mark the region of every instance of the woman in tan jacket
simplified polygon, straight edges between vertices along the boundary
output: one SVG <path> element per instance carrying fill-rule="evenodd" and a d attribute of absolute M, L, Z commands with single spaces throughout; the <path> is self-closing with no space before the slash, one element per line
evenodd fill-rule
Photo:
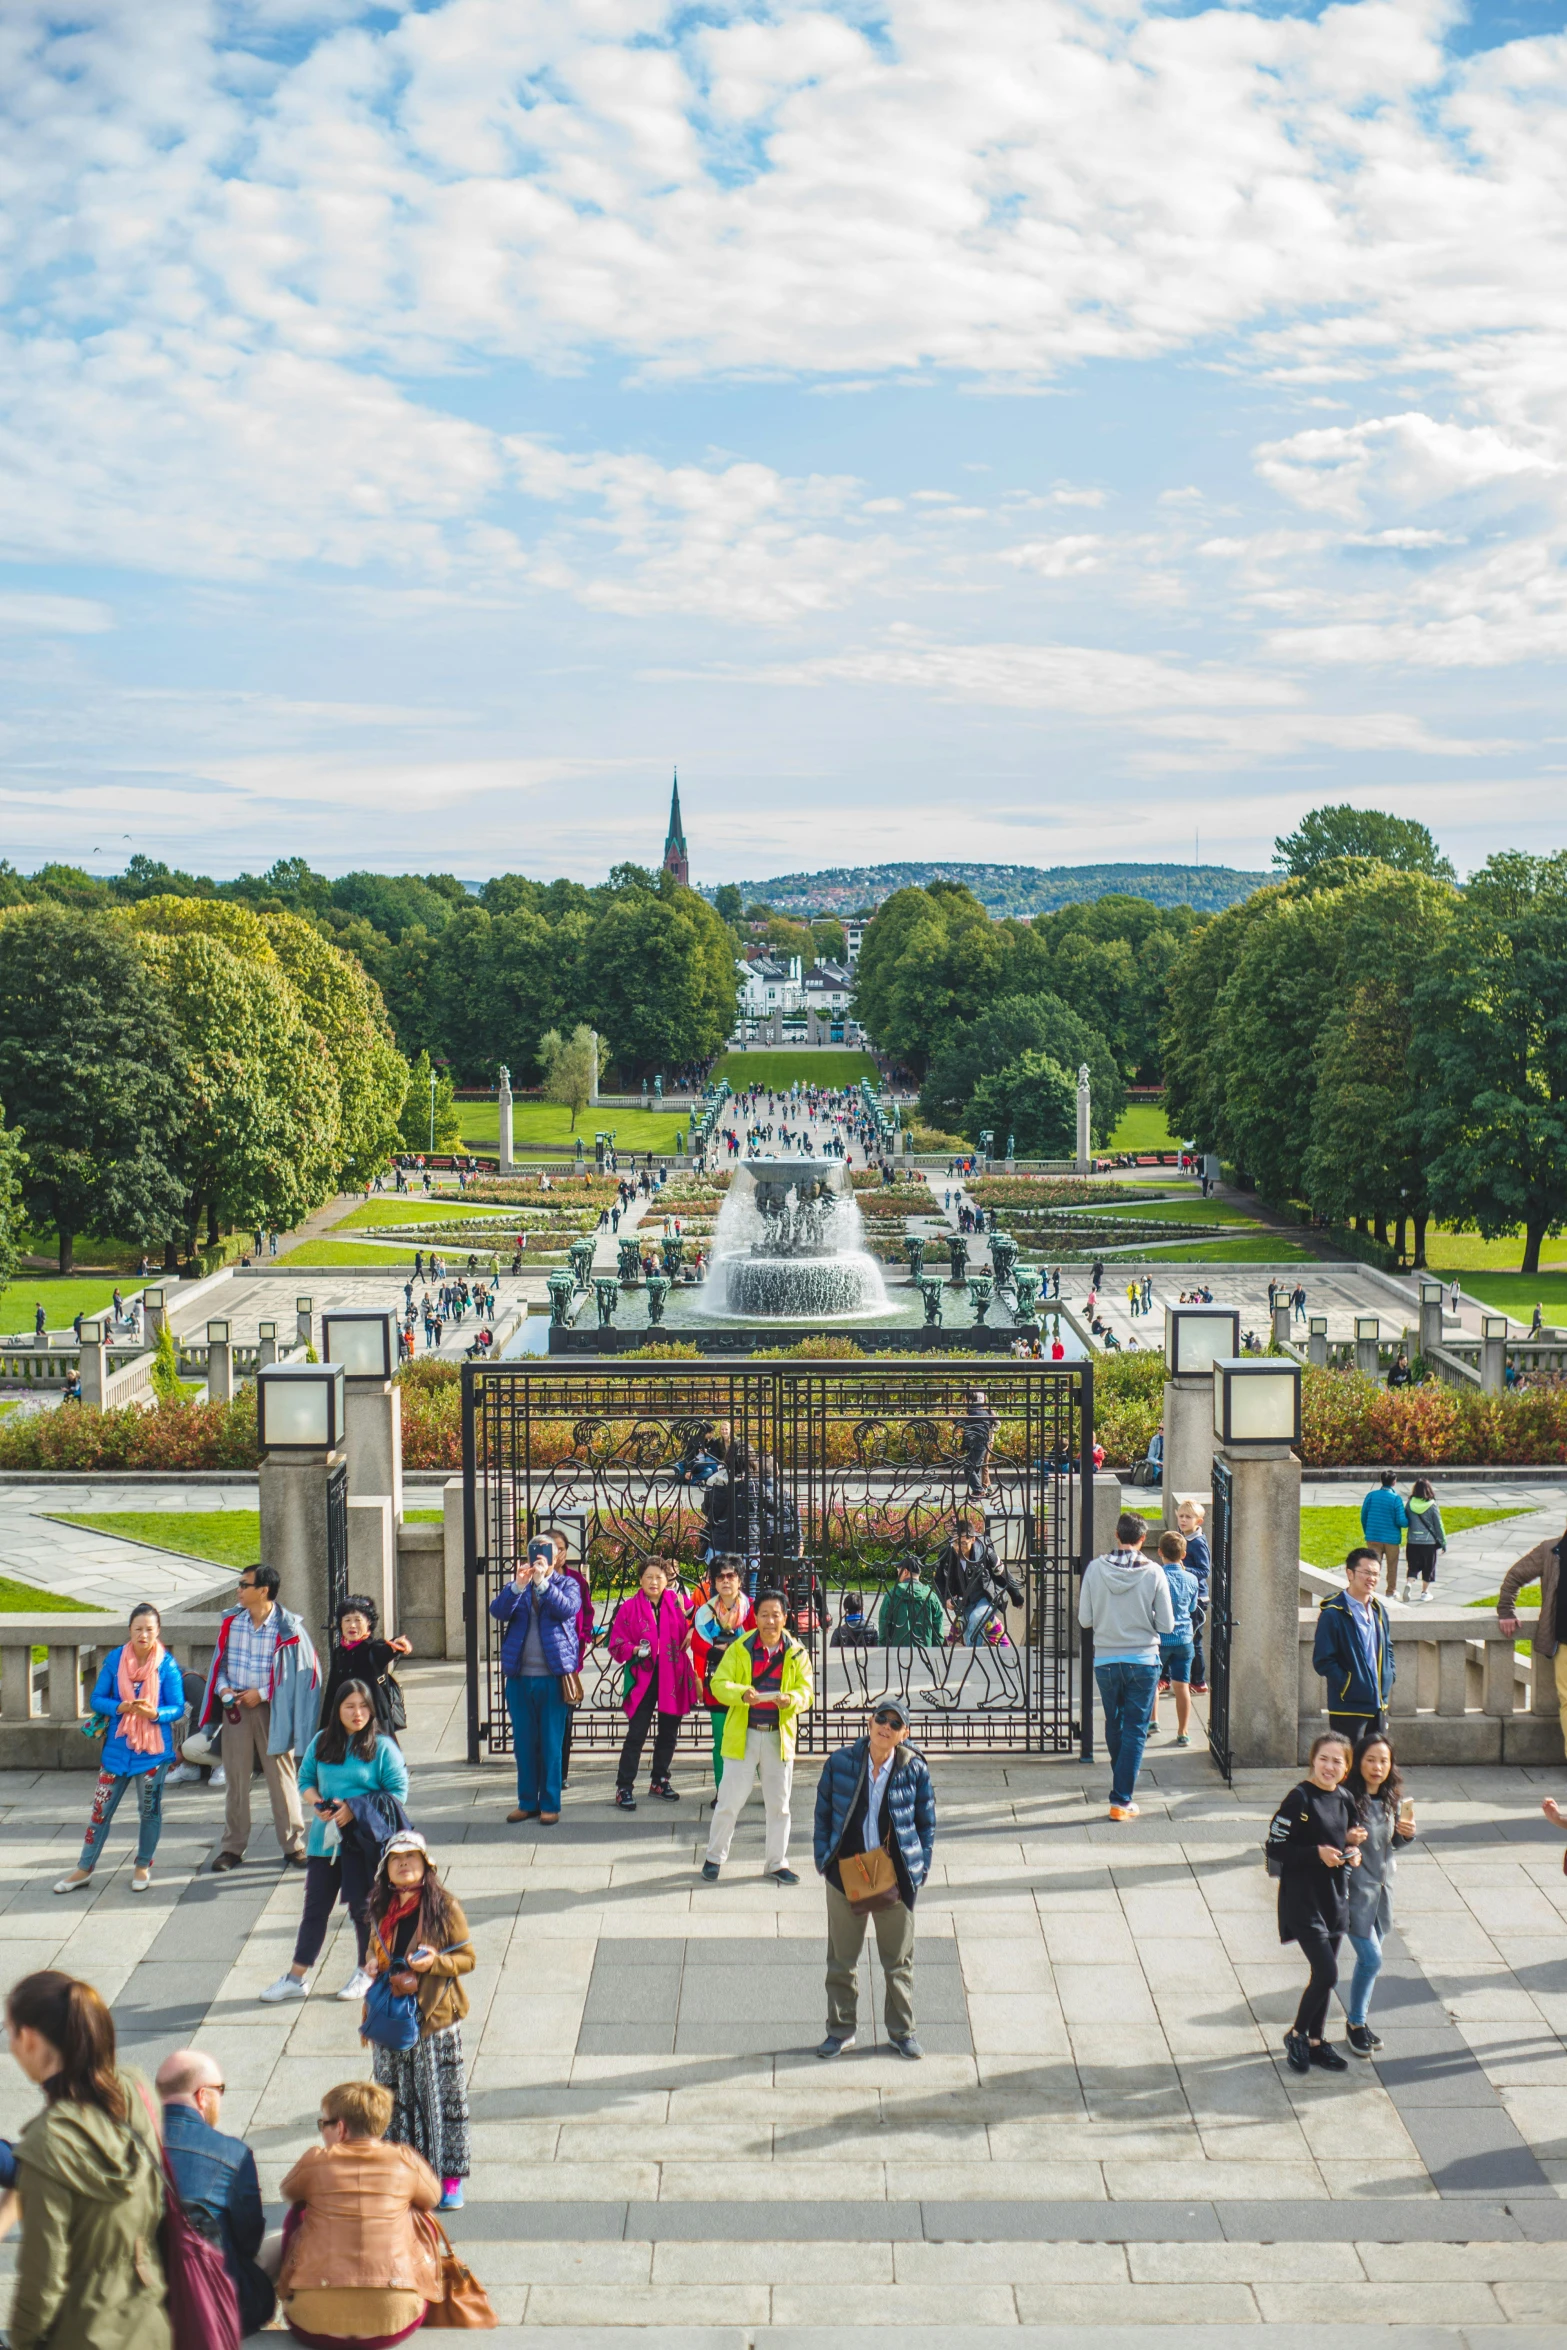
<path fill-rule="evenodd" d="M 330 2089 L 321 2100 L 319 2126 L 322 2143 L 306 2152 L 282 2181 L 282 2199 L 292 2207 L 278 2285 L 280 2306 L 296 2339 L 316 2350 L 346 2350 L 350 2345 L 398 2343 L 424 2323 L 429 2302 L 441 2298 L 442 2284 L 436 2253 L 415 2222 L 415 2212 L 433 2210 L 440 2201 L 440 2183 L 414 2149 L 384 2140 L 394 2103 L 390 2092 L 373 2082 L 355 2081 Z"/>
<path fill-rule="evenodd" d="M 371 1934 L 366 1966 L 373 1973 L 389 1969 L 395 1991 L 417 1991 L 420 2037 L 410 2049 L 373 2048 L 374 2078 L 393 2093 L 394 2106 L 389 2137 L 416 2149 L 442 2181 L 441 2209 L 461 2207 L 470 2166 L 469 2114 L 461 2024 L 470 2004 L 462 1978 L 474 1969 L 475 1952 L 460 1903 L 441 1885 L 419 1832 L 407 1829 L 394 1835 L 385 1846 L 370 1898 Z"/>

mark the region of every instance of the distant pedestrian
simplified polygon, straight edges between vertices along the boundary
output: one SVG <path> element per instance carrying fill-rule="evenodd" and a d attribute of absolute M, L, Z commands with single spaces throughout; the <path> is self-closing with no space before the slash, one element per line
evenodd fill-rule
<path fill-rule="evenodd" d="M 1403 1499 L 1396 1490 L 1395 1472 L 1388 1470 L 1382 1473 L 1378 1487 L 1368 1491 L 1361 1503 L 1360 1514 L 1363 1537 L 1384 1568 L 1388 1595 L 1396 1595 L 1398 1588 L 1401 1540 L 1408 1524 L 1408 1511 Z"/>
<path fill-rule="evenodd" d="M 728 1855 L 736 1825 L 755 1778 L 760 1773 L 765 1813 L 764 1872 L 781 1885 L 797 1885 L 799 1875 L 788 1867 L 792 1775 L 798 1715 L 812 1703 L 813 1683 L 809 1656 L 801 1642 L 786 1630 L 784 1596 L 774 1589 L 757 1595 L 755 1629 L 732 1642 L 712 1679 L 712 1693 L 728 1710 L 722 1742 L 724 1768 L 701 1872 L 704 1879 L 715 1882 Z"/>
<path fill-rule="evenodd" d="M 939 1593 L 922 1578 L 921 1560 L 909 1554 L 898 1561 L 897 1578 L 881 1601 L 877 1630 L 881 1647 L 938 1648 L 944 1641 L 948 1619 Z"/>
<path fill-rule="evenodd" d="M 908 1716 L 900 1702 L 886 1698 L 874 1708 L 865 1734 L 827 1758 L 817 1785 L 814 1826 L 814 1856 L 817 1873 L 826 1879 L 828 1954 L 826 1977 L 828 2021 L 817 2055 L 828 2059 L 855 2045 L 859 1965 L 868 1922 L 874 1922 L 878 1954 L 886 1982 L 885 2024 L 891 2045 L 906 2059 L 920 2059 L 913 2000 L 914 1914 L 917 1893 L 931 1870 L 936 1824 L 934 1789 L 925 1759 L 907 1746 Z"/>
<path fill-rule="evenodd" d="M 1368 2024 L 1369 2004 L 1382 1963 L 1383 1944 L 1393 1922 L 1393 1889 L 1399 1845 L 1408 1843 L 1415 1835 L 1413 1802 L 1405 1796 L 1391 1743 L 1383 1732 L 1374 1732 L 1359 1744 L 1345 1788 L 1357 1805 L 1357 1823 L 1366 1833 L 1359 1851 L 1360 1864 L 1348 1878 L 1348 1934 L 1357 1958 L 1346 2007 L 1348 2044 L 1355 2055 L 1369 2059 L 1383 2043 Z"/>
<path fill-rule="evenodd" d="M 372 1693 L 378 1730 L 393 1737 L 406 1726 L 406 1709 L 402 1688 L 395 1675 L 396 1660 L 412 1654 L 412 1643 L 402 1635 L 388 1641 L 377 1637 L 378 1609 L 372 1596 L 348 1593 L 336 1606 L 335 1636 L 330 1651 L 321 1705 L 322 1723 L 333 1721 L 337 1691 L 351 1681 L 366 1683 Z"/>
<path fill-rule="evenodd" d="M 1403 1595 L 1406 1601 L 1427 1601 L 1433 1596 L 1437 1554 L 1447 1547 L 1441 1513 L 1434 1487 L 1427 1477 L 1414 1481 L 1408 1506 L 1407 1574 Z"/>
<path fill-rule="evenodd" d="M 1160 1536 L 1158 1548 L 1159 1564 L 1169 1587 L 1174 1618 L 1173 1630 L 1160 1636 L 1160 1662 L 1159 1695 L 1170 1689 L 1174 1696 L 1177 1732 L 1174 1745 L 1182 1749 L 1190 1746 L 1190 1686 L 1193 1668 L 1193 1638 L 1191 1612 L 1197 1597 L 1197 1582 L 1185 1565 L 1186 1544 L 1179 1532 L 1167 1531 Z M 1157 1698 L 1152 1726 L 1157 1726 Z"/>
<path fill-rule="evenodd" d="M 1360 1545 L 1346 1555 L 1346 1588 L 1326 1601 L 1319 1612 L 1313 1647 L 1313 1666 L 1325 1683 L 1325 1705 L 1332 1728 L 1352 1741 L 1384 1726 L 1397 1667 L 1387 1608 L 1377 1596 L 1378 1557 L 1372 1549 Z"/>
<path fill-rule="evenodd" d="M 47 1335 L 47 1317 L 44 1305 L 40 1302 L 35 1305 L 35 1342 L 43 1342 Z"/>
<path fill-rule="evenodd" d="M 1329 1731 L 1312 1740 L 1308 1776 L 1288 1792 L 1271 1820 L 1265 1846 L 1270 1873 L 1279 1877 L 1278 1928 L 1280 1943 L 1296 1942 L 1307 1959 L 1310 1977 L 1284 2044 L 1290 2069 L 1303 2075 L 1315 2067 L 1334 2072 L 1347 2070 L 1343 2057 L 1324 2038 L 1330 1999 L 1338 1978 L 1338 1949 L 1348 1926 L 1347 1872 L 1357 1866 L 1367 1832 L 1357 1824 L 1355 1802 L 1342 1785 L 1351 1763 L 1350 1742 L 1341 1732 Z"/>
<path fill-rule="evenodd" d="M 1204 1530 L 1205 1506 L 1198 1498 L 1182 1497 L 1177 1504 L 1177 1528 L 1187 1545 L 1183 1564 L 1198 1584 L 1198 1593 L 1192 1609 L 1193 1649 L 1191 1690 L 1195 1694 L 1207 1694 L 1207 1671 L 1203 1643 L 1208 1608 L 1211 1555 Z"/>
<path fill-rule="evenodd" d="M 56 1883 L 53 1891 L 63 1895 L 87 1883 L 95 1871 L 116 1810 L 128 1787 L 134 1787 L 140 1826 L 131 1890 L 142 1893 L 150 1889 L 154 1858 L 161 1833 L 163 1784 L 175 1757 L 173 1726 L 185 1711 L 184 1687 L 177 1661 L 162 1647 L 160 1612 L 148 1602 L 132 1610 L 127 1641 L 106 1656 L 90 1701 L 90 1712 L 105 1734 L 103 1756 L 82 1851 L 75 1869 Z"/>
<path fill-rule="evenodd" d="M 712 1677 L 731 1643 L 753 1624 L 752 1605 L 742 1586 L 743 1560 L 732 1554 L 721 1559 L 713 1571 L 711 1593 L 697 1605 L 692 1624 L 692 1663 L 702 1688 L 703 1700 L 709 1712 L 715 1786 L 721 1783 L 723 1772 L 722 1739 L 728 1711 L 712 1693 Z"/>
<path fill-rule="evenodd" d="M 1147 1522 L 1133 1513 L 1122 1513 L 1117 1522 L 1114 1550 L 1091 1560 L 1082 1577 L 1078 1620 L 1094 1634 L 1094 1671 L 1104 1716 L 1105 1741 L 1111 1769 L 1110 1818 L 1119 1822 L 1139 1816 L 1133 1795 L 1157 1691 L 1161 1636 L 1175 1629 L 1169 1585 L 1161 1569 L 1142 1554 Z"/>

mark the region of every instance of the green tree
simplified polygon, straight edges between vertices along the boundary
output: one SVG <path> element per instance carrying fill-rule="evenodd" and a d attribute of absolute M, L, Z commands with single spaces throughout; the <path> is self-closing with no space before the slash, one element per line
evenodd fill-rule
<path fill-rule="evenodd" d="M 974 1018 L 1001 991 L 998 985 L 1006 960 L 1006 947 L 984 909 L 968 891 L 954 884 L 899 890 L 885 901 L 866 929 L 856 974 L 855 1010 L 876 1045 L 920 1073 L 953 1028 Z"/>
<path fill-rule="evenodd" d="M 733 1030 L 738 987 L 732 936 L 712 905 L 665 874 L 657 891 L 635 882 L 605 893 L 584 937 L 576 996 L 579 1011 L 607 1042 L 615 1062 L 624 1069 L 668 1070 L 707 1059 L 720 1048 Z"/>
<path fill-rule="evenodd" d="M 715 892 L 714 901 L 715 910 L 724 921 L 734 927 L 738 927 L 744 919 L 744 906 L 742 894 L 737 885 L 727 884 L 719 887 Z"/>
<path fill-rule="evenodd" d="M 216 885 L 210 879 L 191 875 L 138 852 L 131 857 L 124 872 L 111 883 L 113 897 L 119 902 L 136 903 L 150 896 L 216 896 Z"/>
<path fill-rule="evenodd" d="M 184 1201 L 176 1163 L 182 1112 L 181 1075 L 169 1007 L 117 919 L 97 916 L 45 902 L 0 917 L 0 1099 L 27 1136 L 22 1196 L 33 1218 L 55 1226 L 61 1273 L 72 1271 L 74 1239 L 85 1230 L 151 1243 L 178 1229 Z"/>
<path fill-rule="evenodd" d="M 1250 932 L 1287 893 L 1287 884 L 1261 890 L 1193 930 L 1171 966 L 1166 985 L 1166 1003 L 1160 1038 L 1166 1117 L 1172 1130 L 1192 1140 L 1199 1149 L 1233 1160 L 1237 1146 L 1229 1115 L 1224 1020 L 1219 1009 Z"/>
<path fill-rule="evenodd" d="M 331 884 L 331 906 L 363 919 L 395 945 L 415 925 L 434 935 L 442 931 L 456 906 L 465 902 L 468 895 L 462 884 L 451 875 L 385 875 L 364 871 L 346 874 Z"/>
<path fill-rule="evenodd" d="M 1218 1003 L 1218 1055 L 1228 1131 L 1236 1159 L 1265 1197 L 1282 1202 L 1303 1195 L 1312 1130 L 1316 1047 L 1338 972 L 1335 892 L 1277 896 L 1247 928 L 1236 962 Z"/>
<path fill-rule="evenodd" d="M 969 1107 L 974 1136 L 987 1127 L 994 1135 L 996 1152 L 1003 1152 L 1010 1135 L 1020 1156 L 1066 1158 L 1074 1156 L 1076 1145 L 1076 1078 L 1047 1054 L 1027 1049 L 999 1071 L 980 1080 Z"/>
<path fill-rule="evenodd" d="M 817 960 L 831 961 L 841 966 L 847 964 L 847 942 L 843 924 L 832 916 L 814 919 L 809 926 L 813 952 Z"/>
<path fill-rule="evenodd" d="M 1117 1061 L 1105 1039 L 1056 996 L 1040 994 L 1002 998 L 972 1021 L 955 1027 L 933 1057 L 920 1091 L 920 1114 L 933 1125 L 970 1136 L 988 1122 L 973 1106 L 979 1086 L 1030 1052 L 1072 1072 L 1074 1149 L 1076 1071 L 1085 1061 L 1090 1070 L 1095 1141 L 1105 1143 L 1124 1113 L 1127 1091 Z"/>
<path fill-rule="evenodd" d="M 411 1065 L 407 1092 L 398 1125 L 402 1148 L 417 1153 L 456 1151 L 461 1144 L 461 1118 L 454 1099 L 454 1085 L 449 1069 L 435 1073 L 432 1138 L 431 1057 L 423 1050 Z"/>
<path fill-rule="evenodd" d="M 1341 804 L 1319 808 L 1305 815 L 1295 833 L 1275 839 L 1274 866 L 1295 878 L 1311 877 L 1335 860 L 1351 857 L 1372 859 L 1398 870 L 1421 873 L 1450 882 L 1456 878 L 1451 862 L 1441 854 L 1429 829 L 1418 821 Z"/>
<path fill-rule="evenodd" d="M 6 1125 L 4 1107 L 0 1103 L 0 1294 L 14 1274 L 20 1252 L 23 1228 L 21 1175 L 25 1161 L 21 1133 Z"/>
<path fill-rule="evenodd" d="M 543 1065 L 545 1098 L 568 1109 L 574 1130 L 592 1094 L 595 1078 L 601 1073 L 598 1041 L 587 1024 L 578 1024 L 564 1040 L 558 1031 L 550 1030 L 539 1041 L 539 1055 Z"/>
<path fill-rule="evenodd" d="M 109 883 L 78 868 L 62 863 L 48 863 L 30 878 L 29 893 L 34 900 L 40 899 L 85 910 L 104 910 L 111 904 L 112 894 Z"/>
<path fill-rule="evenodd" d="M 1429 1186 L 1433 1210 L 1445 1220 L 1495 1239 L 1524 1228 L 1523 1272 L 1538 1272 L 1542 1241 L 1567 1227 L 1567 851 L 1543 858 L 1509 851 L 1492 857 L 1467 886 L 1440 951 L 1414 991 L 1413 1053 L 1425 1084 Z"/>

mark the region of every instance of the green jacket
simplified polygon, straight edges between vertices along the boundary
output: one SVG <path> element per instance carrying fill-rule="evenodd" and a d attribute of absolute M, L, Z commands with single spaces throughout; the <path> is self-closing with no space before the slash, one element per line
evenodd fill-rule
<path fill-rule="evenodd" d="M 919 1581 L 907 1586 L 900 1581 L 888 1590 L 881 1604 L 878 1621 L 879 1640 L 883 1647 L 902 1645 L 933 1647 L 943 1644 L 947 1628 L 947 1617 L 941 1599 L 931 1586 Z"/>
<path fill-rule="evenodd" d="M 752 1680 L 752 1651 L 761 1636 L 753 1629 L 731 1643 L 711 1679 L 713 1701 L 727 1709 L 719 1753 L 727 1760 L 744 1757 L 748 1723 L 748 1706 L 738 1701 L 737 1692 L 749 1688 Z M 786 1631 L 783 1637 L 785 1653 L 778 1703 L 778 1728 L 781 1757 L 787 1761 L 793 1758 L 797 1714 L 811 1705 L 814 1692 L 809 1659 L 802 1644 Z"/>
<path fill-rule="evenodd" d="M 22 2228 L 10 2329 L 14 2350 L 173 2350 L 157 2233 L 163 2213 L 164 2195 L 158 2140 L 134 2074 L 117 2075 L 128 2101 L 129 2129 L 95 2108 L 61 2100 L 34 2115 L 16 2145 Z"/>

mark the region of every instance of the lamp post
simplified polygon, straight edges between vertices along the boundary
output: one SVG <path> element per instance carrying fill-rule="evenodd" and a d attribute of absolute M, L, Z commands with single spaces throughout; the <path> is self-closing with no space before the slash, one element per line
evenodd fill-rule
<path fill-rule="evenodd" d="M 1296 1760 L 1299 1710 L 1298 1626 L 1300 1547 L 1300 1487 L 1301 1365 L 1291 1358 L 1238 1356 L 1216 1359 L 1212 1369 L 1212 1431 L 1215 1465 L 1225 1470 L 1228 1521 L 1223 1533 L 1229 1568 L 1229 1743 L 1232 1762 L 1241 1767 L 1293 1766 Z"/>
<path fill-rule="evenodd" d="M 277 1327 L 275 1321 L 263 1321 L 258 1325 L 258 1368 L 270 1367 L 277 1362 Z"/>
<path fill-rule="evenodd" d="M 1438 1281 L 1423 1278 L 1419 1285 L 1419 1346 L 1421 1354 L 1429 1361 L 1434 1351 L 1442 1345 L 1444 1336 L 1444 1285 Z"/>
<path fill-rule="evenodd" d="M 1356 1367 L 1360 1371 L 1374 1378 L 1379 1374 L 1379 1348 L 1380 1322 L 1377 1316 L 1356 1316 L 1355 1324 Z"/>
<path fill-rule="evenodd" d="M 341 1368 L 345 1379 L 344 1435 L 350 1499 L 389 1497 L 394 1527 L 403 1517 L 400 1393 L 394 1378 L 397 1358 L 395 1317 L 389 1310 L 328 1310 L 322 1321 L 322 1351 L 327 1364 Z"/>
<path fill-rule="evenodd" d="M 207 1351 L 207 1389 L 209 1401 L 226 1403 L 231 1400 L 233 1391 L 232 1356 L 230 1324 L 227 1320 L 215 1319 L 206 1323 Z"/>
<path fill-rule="evenodd" d="M 328 1629 L 333 1576 L 347 1577 L 347 1529 L 333 1503 L 345 1495 L 346 1477 L 342 1454 L 345 1418 L 345 1379 L 341 1365 L 290 1364 L 259 1369 L 256 1383 L 261 1554 L 279 1569 L 282 1604 L 303 1616 L 314 1637 Z"/>
<path fill-rule="evenodd" d="M 1238 1354 L 1240 1343 L 1240 1311 L 1215 1305 L 1175 1306 L 1166 1309 L 1162 1518 L 1166 1526 L 1174 1526 L 1180 1500 L 1185 1497 L 1207 1501 L 1211 1485 L 1211 1379 L 1214 1360 Z"/>
<path fill-rule="evenodd" d="M 1482 1317 L 1481 1373 L 1483 1390 L 1487 1395 L 1500 1396 L 1505 1392 L 1506 1349 L 1509 1325 L 1507 1315 L 1488 1315 Z"/>
<path fill-rule="evenodd" d="M 313 1346 L 313 1301 L 309 1295 L 296 1297 L 296 1344 L 308 1347 Z"/>
<path fill-rule="evenodd" d="M 1328 1317 L 1320 1315 L 1310 1316 L 1308 1330 L 1308 1360 L 1314 1367 L 1326 1367 L 1328 1359 Z"/>

